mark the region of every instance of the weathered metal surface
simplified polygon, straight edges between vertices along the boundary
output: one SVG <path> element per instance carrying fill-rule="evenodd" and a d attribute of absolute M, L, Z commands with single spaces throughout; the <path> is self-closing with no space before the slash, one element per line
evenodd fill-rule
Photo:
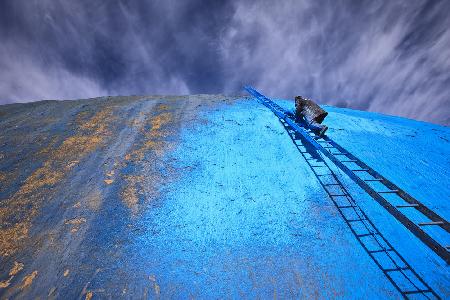
<path fill-rule="evenodd" d="M 0 107 L 0 216 L 1 222 L 0 298 L 115 298 L 129 299 L 158 298 L 339 298 L 402 297 L 358 243 L 306 162 L 299 160 L 297 151 L 277 119 L 253 100 L 207 95 L 181 97 L 116 97 L 64 102 L 49 101 Z M 428 249 L 408 238 L 394 245 L 402 250 L 402 246 L 417 250 L 412 264 L 433 288 L 445 295 L 449 285 L 446 270 L 435 260 L 421 254 Z M 402 225 L 393 223 L 388 225 L 394 232 L 403 230 Z M 383 234 L 397 243 L 395 235 L 384 229 Z M 406 253 L 409 262 L 412 253 Z"/>

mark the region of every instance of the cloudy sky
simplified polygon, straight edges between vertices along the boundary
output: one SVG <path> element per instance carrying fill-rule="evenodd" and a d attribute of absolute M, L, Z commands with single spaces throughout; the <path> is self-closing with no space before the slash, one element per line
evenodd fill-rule
<path fill-rule="evenodd" d="M 442 124 L 450 125 L 450 1 L 405 0 L 401 1 L 343 1 L 338 0 L 228 1 L 163 0 L 159 1 L 57 0 L 5 0 L 0 2 L 0 103 L 35 101 L 43 99 L 72 99 L 111 95 L 216 93 L 239 94 L 243 85 L 251 84 L 269 96 L 281 98 L 303 95 L 327 104 L 379 112 Z"/>

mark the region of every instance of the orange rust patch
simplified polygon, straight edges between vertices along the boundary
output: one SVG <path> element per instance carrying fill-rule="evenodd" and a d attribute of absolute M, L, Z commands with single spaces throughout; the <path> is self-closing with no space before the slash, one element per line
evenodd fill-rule
<path fill-rule="evenodd" d="M 105 122 L 105 120 L 111 119 L 112 115 L 112 111 L 111 108 L 108 108 L 98 112 L 90 119 L 88 121 L 81 124 L 80 128 L 84 130 L 102 132 L 107 132 L 108 130 L 108 123 L 110 122 Z"/>
<path fill-rule="evenodd" d="M 67 173 L 74 167 L 87 155 L 103 144 L 106 137 L 110 136 L 109 125 L 113 118 L 112 109 L 106 108 L 95 115 L 83 124 L 79 126 L 78 133 L 65 139 L 60 146 L 48 152 L 48 160 L 44 162 L 42 166 L 33 172 L 24 182 L 17 192 L 10 198 L 5 201 L 5 205 L 0 210 L 0 223 L 5 225 L 0 231 L 0 256 L 6 256 L 10 255 L 18 250 L 19 246 L 28 235 L 32 220 L 37 214 L 39 209 L 43 202 L 49 199 L 49 193 L 48 189 L 59 183 L 62 179 L 66 177 Z M 19 215 L 24 217 L 16 224 L 8 224 L 7 220 L 9 215 Z"/>
<path fill-rule="evenodd" d="M 4 172 L 0 172 L 0 182 L 7 180 L 6 179 L 6 174 Z"/>
<path fill-rule="evenodd" d="M 140 147 L 125 155 L 125 160 L 135 163 L 144 163 L 151 169 L 146 169 L 145 176 L 123 176 L 127 184 L 121 194 L 123 202 L 130 208 L 133 214 L 139 213 L 139 194 L 146 193 L 147 199 L 149 194 L 155 197 L 158 193 L 157 188 L 165 180 L 157 169 L 155 163 L 149 164 L 144 161 L 145 153 L 152 152 L 151 160 L 158 163 L 163 157 L 165 153 L 173 148 L 173 143 L 167 141 L 167 137 L 173 134 L 172 130 L 169 126 L 173 120 L 173 114 L 164 110 L 169 108 L 165 105 L 157 105 L 156 111 L 164 111 L 157 114 L 146 118 L 146 123 L 150 129 L 146 131 L 143 129 L 147 126 L 143 126 L 141 130 L 144 136 L 144 141 Z M 144 185 L 146 190 L 144 191 Z"/>
<path fill-rule="evenodd" d="M 86 295 L 85 300 L 91 300 L 93 296 L 93 293 L 90 291 L 86 293 Z"/>
<path fill-rule="evenodd" d="M 20 288 L 23 289 L 27 288 L 28 287 L 32 284 L 33 281 L 36 277 L 38 273 L 38 271 L 33 271 L 32 273 L 24 277 L 22 284 Z"/>
<path fill-rule="evenodd" d="M 0 281 L 0 288 L 5 288 L 9 286 L 10 284 L 10 282 L 12 278 L 7 279 L 9 280 Z"/>
<path fill-rule="evenodd" d="M 66 168 L 70 170 L 71 169 L 80 162 L 77 160 L 76 161 L 72 161 L 67 164 Z"/>
<path fill-rule="evenodd" d="M 10 276 L 13 276 L 17 274 L 23 269 L 24 265 L 25 264 L 15 261 L 13 266 L 9 273 Z"/>
<path fill-rule="evenodd" d="M 65 221 L 65 224 L 75 225 L 79 225 L 86 222 L 86 219 L 83 217 L 80 217 L 71 219 Z"/>
<path fill-rule="evenodd" d="M 51 150 L 55 148 L 58 138 L 59 137 L 53 137 L 51 141 L 47 144 L 47 146 L 41 149 L 37 154 L 37 156 L 48 155 L 51 151 Z"/>
<path fill-rule="evenodd" d="M 1 244 L 0 255 L 5 256 L 9 256 L 17 250 L 17 244 L 24 240 L 28 235 L 29 228 L 29 224 L 25 222 L 21 222 L 10 227 L 0 229 L 0 242 Z M 8 210 L 5 208 L 0 208 L 0 214 L 5 213 L 1 210 Z"/>
<path fill-rule="evenodd" d="M 82 224 L 86 222 L 86 219 L 82 217 L 78 217 L 80 218 L 75 218 L 67 220 L 65 222 L 66 225 L 73 225 L 73 226 L 70 231 L 72 233 L 74 233 L 78 231 L 81 225 Z"/>
<path fill-rule="evenodd" d="M 11 282 L 11 281 L 14 277 L 16 275 L 23 269 L 24 264 L 19 262 L 15 261 L 13 266 L 9 272 L 9 276 L 10 276 L 8 279 L 0 282 L 0 288 L 5 288 L 9 286 Z"/>
<path fill-rule="evenodd" d="M 164 104 L 157 104 L 159 105 L 155 108 L 160 111 L 166 110 L 169 110 L 169 106 L 168 106 Z"/>
<path fill-rule="evenodd" d="M 89 112 L 87 111 L 82 111 L 78 113 L 75 119 L 75 121 L 76 123 L 81 125 L 82 124 L 85 122 L 88 116 Z"/>
<path fill-rule="evenodd" d="M 114 180 L 110 179 L 105 179 L 104 182 L 108 185 L 112 184 Z"/>
<path fill-rule="evenodd" d="M 161 127 L 167 124 L 172 121 L 172 114 L 168 112 L 164 112 L 166 113 L 162 113 L 155 116 L 151 119 L 151 128 L 150 135 L 162 134 L 165 131 L 160 131 Z"/>
<path fill-rule="evenodd" d="M 169 136 L 172 132 L 164 126 L 169 125 L 173 118 L 172 114 L 168 112 L 164 112 L 150 118 L 147 122 L 150 127 L 150 131 L 146 131 L 142 127 L 142 131 L 144 135 L 144 143 L 140 148 L 135 150 L 131 153 L 126 155 L 125 158 L 127 160 L 133 159 L 139 161 L 143 160 L 145 153 L 149 151 L 154 151 L 159 153 L 159 155 L 165 152 L 165 148 L 170 144 L 162 138 Z"/>
<path fill-rule="evenodd" d="M 68 276 L 70 272 L 69 269 L 66 269 L 63 274 L 64 277 L 67 277 Z"/>
<path fill-rule="evenodd" d="M 127 182 L 127 184 L 122 193 L 122 198 L 127 207 L 131 209 L 132 213 L 137 213 L 138 211 L 139 200 L 137 184 L 142 182 L 143 180 L 143 176 L 126 176 L 124 177 Z"/>

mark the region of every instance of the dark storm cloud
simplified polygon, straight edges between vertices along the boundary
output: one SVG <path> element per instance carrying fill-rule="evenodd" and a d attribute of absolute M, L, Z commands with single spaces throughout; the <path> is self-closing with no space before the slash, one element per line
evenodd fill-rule
<path fill-rule="evenodd" d="M 217 46 L 219 33 L 233 11 L 227 4 L 219 4 L 197 3 L 185 1 L 162 1 L 148 4 L 142 1 L 11 1 L 1 10 L 5 18 L 1 17 L 1 54 L 0 63 L 3 68 L 1 79 L 3 83 L 0 95 L 2 100 L 15 101 L 44 98 L 75 98 L 109 94 L 126 94 L 181 93 L 213 91 L 225 81 L 221 72 L 222 68 L 218 56 Z"/>
<path fill-rule="evenodd" d="M 83 98 L 101 95 L 140 94 L 240 93 L 242 85 L 250 83 L 271 96 L 286 97 L 302 94 L 324 103 L 397 115 L 444 124 L 450 124 L 450 57 L 448 53 L 450 48 L 450 2 L 446 1 L 265 1 L 169 1 L 3 1 L 0 10 L 0 102 L 8 102 L 55 98 Z"/>

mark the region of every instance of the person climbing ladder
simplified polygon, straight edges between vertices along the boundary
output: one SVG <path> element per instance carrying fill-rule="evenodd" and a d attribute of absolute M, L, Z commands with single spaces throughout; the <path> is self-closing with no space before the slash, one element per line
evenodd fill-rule
<path fill-rule="evenodd" d="M 295 114 L 296 122 L 303 123 L 309 128 L 313 131 L 320 136 L 323 136 L 328 128 L 326 125 L 321 124 L 325 118 L 329 114 L 314 102 L 301 96 L 295 96 Z"/>

